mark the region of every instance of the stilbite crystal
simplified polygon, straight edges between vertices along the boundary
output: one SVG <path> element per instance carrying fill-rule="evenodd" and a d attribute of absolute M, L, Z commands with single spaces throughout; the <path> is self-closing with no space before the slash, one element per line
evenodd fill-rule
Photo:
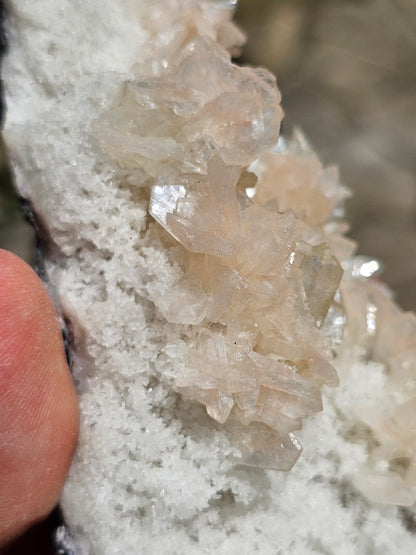
<path fill-rule="evenodd" d="M 343 272 L 337 257 L 350 254 L 351 242 L 341 237 L 345 227 L 339 224 L 340 206 L 347 192 L 337 181 L 333 170 L 324 170 L 299 133 L 288 145 L 277 138 L 282 115 L 275 80 L 266 70 L 236 67 L 223 47 L 204 37 L 191 40 L 165 70 L 133 82 L 126 82 L 113 107 L 95 123 L 95 132 L 106 152 L 125 171 L 137 171 L 151 188 L 150 213 L 174 240 L 184 248 L 182 268 L 192 279 L 188 310 L 183 310 L 184 296 L 176 288 L 157 304 L 168 321 L 196 326 L 194 344 L 184 355 L 186 369 L 177 377 L 176 385 L 185 397 L 204 404 L 209 415 L 221 424 L 240 421 L 240 434 L 232 433 L 245 456 L 239 461 L 261 465 L 260 426 L 269 426 L 268 441 L 273 441 L 273 460 L 268 456 L 266 466 L 288 470 L 299 455 L 301 449 L 291 433 L 301 427 L 301 418 L 321 410 L 320 389 L 323 384 L 334 386 L 339 381 L 331 363 L 333 344 L 320 329 L 334 300 Z"/>
<path fill-rule="evenodd" d="M 337 376 L 331 365 L 332 353 L 342 341 L 341 349 L 362 347 L 370 358 L 389 365 L 395 386 L 412 383 L 416 342 L 416 317 L 402 313 L 373 276 L 379 269 L 377 262 L 360 257 L 350 260 L 355 245 L 343 235 L 347 228 L 342 221 L 342 204 L 349 192 L 339 184 L 334 168 L 323 169 L 299 131 L 289 143 L 277 137 L 282 114 L 274 78 L 265 70 L 236 67 L 223 47 L 214 43 L 214 30 L 201 38 L 191 33 L 182 37 L 177 57 L 169 44 L 169 61 L 152 71 L 141 68 L 138 80 L 125 83 L 112 108 L 95 123 L 95 132 L 105 150 L 123 171 L 136 174 L 136 181 L 151 187 L 150 214 L 184 248 L 182 268 L 190 277 L 186 289 L 175 288 L 155 303 L 169 322 L 195 326 L 193 346 L 184 353 L 185 369 L 175 383 L 184 396 L 204 404 L 210 417 L 227 426 L 241 450 L 243 462 L 288 470 L 301 451 L 292 434 L 301 427 L 301 418 L 321 410 L 319 390 L 322 384 L 337 385 Z M 390 494 L 370 493 L 391 477 L 396 487 L 401 478 L 395 469 L 366 482 L 357 476 L 356 485 L 371 498 L 388 502 Z M 406 400 L 390 414 L 367 417 L 364 408 L 359 414 L 381 442 L 386 441 L 380 430 L 388 427 L 397 411 L 404 413 L 410 401 Z M 399 452 L 411 469 L 415 455 L 404 448 L 375 449 L 372 460 L 392 461 Z M 270 427 L 267 438 L 276 447 L 265 451 L 258 426 Z M 396 499 L 413 499 L 407 491 Z M 343 283 L 341 262 L 348 270 Z M 346 317 L 348 324 L 342 340 Z"/>

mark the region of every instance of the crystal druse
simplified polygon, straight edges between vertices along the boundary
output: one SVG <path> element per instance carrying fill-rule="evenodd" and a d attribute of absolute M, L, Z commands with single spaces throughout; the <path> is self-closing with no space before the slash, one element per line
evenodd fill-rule
<path fill-rule="evenodd" d="M 320 389 L 323 383 L 337 385 L 337 376 L 329 361 L 332 356 L 332 343 L 321 330 L 333 301 L 342 275 L 340 261 L 351 253 L 351 243 L 341 236 L 343 229 L 336 212 L 346 193 L 330 173 L 322 171 L 318 161 L 298 140 L 277 143 L 282 113 L 274 77 L 264 70 L 239 67 L 232 63 L 228 52 L 210 39 L 199 37 L 182 46 L 172 62 L 157 75 L 125 83 L 113 107 L 95 123 L 95 133 L 108 154 L 126 171 L 139 169 L 151 190 L 149 213 L 183 249 L 180 255 L 184 272 L 191 276 L 192 288 L 186 295 L 173 288 L 157 304 L 168 322 L 195 326 L 195 339 L 185 354 L 185 368 L 175 381 L 183 395 L 204 404 L 209 415 L 221 423 L 238 421 L 242 426 L 243 461 L 288 470 L 299 455 L 299 444 L 292 434 L 301 427 L 300 418 L 321 410 Z"/>
<path fill-rule="evenodd" d="M 236 66 L 230 57 L 242 44 L 242 36 L 229 20 L 235 1 L 196 2 L 192 4 L 210 25 L 210 33 L 201 32 L 197 22 L 188 24 L 187 35 L 172 45 L 158 66 L 137 67 L 137 79 L 125 81 L 113 105 L 94 125 L 95 134 L 105 151 L 123 171 L 137 173 L 151 190 L 149 213 L 184 250 L 177 255 L 190 284 L 185 292 L 174 288 L 155 303 L 168 322 L 195 326 L 193 340 L 184 352 L 185 366 L 174 382 L 183 396 L 202 403 L 213 420 L 230 425 L 234 440 L 241 450 L 239 462 L 289 471 L 302 450 L 293 433 L 302 427 L 301 419 L 322 409 L 320 390 L 323 385 L 338 386 L 338 376 L 331 363 L 334 353 L 346 348 L 349 334 L 356 334 L 348 349 L 367 342 L 367 356 L 409 376 L 414 370 L 414 351 L 405 352 L 416 345 L 416 317 L 403 314 L 376 283 L 363 284 L 346 276 L 342 285 L 343 266 L 348 269 L 356 245 L 343 235 L 349 227 L 343 222 L 343 202 L 349 191 L 339 183 L 335 168 L 324 169 L 299 132 L 290 140 L 279 139 L 279 127 L 283 115 L 275 77 L 264 69 Z M 372 458 L 382 457 L 386 464 L 385 472 L 377 474 L 377 481 L 393 479 L 396 498 L 413 500 L 413 494 L 398 492 L 416 471 L 413 448 L 415 436 L 408 437 L 407 447 L 396 445 L 397 427 L 392 422 L 416 403 L 416 396 L 385 416 L 385 411 L 361 408 L 360 416 L 384 445 L 372 451 Z M 355 483 L 371 498 L 371 480 L 359 476 Z M 401 459 L 401 475 L 388 469 L 394 459 Z M 372 278 L 371 268 L 358 278 Z M 346 311 L 350 322 L 344 331 Z M 340 345 L 345 330 L 344 345 Z"/>
<path fill-rule="evenodd" d="M 402 523 L 399 506 L 413 506 L 416 495 L 416 316 L 402 312 L 378 278 L 378 262 L 355 254 L 355 244 L 344 236 L 343 202 L 348 195 L 334 168 L 323 168 L 299 131 L 292 137 L 278 136 L 282 113 L 276 81 L 269 71 L 238 66 L 232 60 L 245 40 L 231 20 L 236 0 L 97 0 L 69 3 L 65 0 L 15 0 L 10 11 L 10 55 L 4 69 L 8 109 L 5 134 L 19 190 L 32 203 L 51 239 L 44 261 L 45 277 L 72 334 L 72 368 L 80 394 L 81 436 L 61 504 L 79 553 L 346 553 L 387 553 L 400 540 L 409 553 L 415 540 Z M 60 530 L 60 542 L 70 546 L 67 532 Z"/>

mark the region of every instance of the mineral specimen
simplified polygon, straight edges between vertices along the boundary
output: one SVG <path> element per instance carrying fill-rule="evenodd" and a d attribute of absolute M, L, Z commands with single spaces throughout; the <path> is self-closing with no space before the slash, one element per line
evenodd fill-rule
<path fill-rule="evenodd" d="M 159 307 L 168 321 L 195 326 L 193 343 L 184 354 L 186 368 L 175 382 L 184 397 L 204 404 L 209 415 L 221 423 L 239 421 L 257 452 L 258 422 L 272 428 L 268 442 L 274 442 L 274 460 L 269 456 L 264 464 L 257 455 L 257 464 L 288 470 L 297 458 L 301 448 L 292 433 L 301 427 L 301 418 L 321 410 L 320 389 L 323 384 L 337 386 L 338 378 L 331 365 L 332 343 L 320 329 L 334 300 L 343 272 L 339 261 L 351 255 L 351 243 L 342 237 L 341 204 L 348 192 L 338 183 L 333 170 L 323 170 L 318 160 L 306 146 L 300 134 L 288 144 L 277 140 L 282 113 L 274 78 L 267 71 L 240 67 L 233 64 L 227 51 L 206 37 L 200 37 L 189 42 L 159 75 L 125 83 L 114 104 L 95 124 L 95 133 L 105 150 L 123 171 L 138 171 L 151 190 L 150 214 L 186 252 L 182 268 L 193 280 L 192 291 L 186 300 L 175 289 L 167 293 Z M 252 453 L 241 462 L 254 461 Z"/>
<path fill-rule="evenodd" d="M 10 53 L 3 66 L 8 110 L 5 134 L 19 190 L 32 204 L 50 241 L 44 252 L 43 274 L 68 327 L 69 351 L 80 400 L 82 433 L 60 504 L 73 541 L 62 527 L 58 532 L 59 547 L 84 554 L 176 553 L 290 553 L 385 554 L 402 547 L 402 553 L 414 553 L 415 540 L 399 508 L 368 503 L 351 489 L 353 484 L 375 502 L 410 504 L 414 498 L 414 366 L 413 317 L 403 314 L 377 280 L 377 261 L 354 257 L 354 244 L 343 236 L 342 203 L 347 194 L 333 169 L 324 169 L 298 132 L 292 140 L 277 137 L 281 111 L 273 77 L 267 72 L 234 66 L 226 49 L 234 55 L 242 45 L 242 35 L 231 22 L 234 0 L 93 0 L 69 3 L 65 0 L 13 0 L 9 23 Z M 289 470 L 300 452 L 297 435 L 305 451 L 289 473 L 266 470 L 271 467 Z"/>
<path fill-rule="evenodd" d="M 234 66 L 227 51 L 242 43 L 241 35 L 233 31 L 224 46 L 214 43 L 217 25 L 231 27 L 228 2 L 192 4 L 218 17 L 208 33 L 191 31 L 174 45 L 170 43 L 162 66 L 141 67 L 136 80 L 125 82 L 112 108 L 101 116 L 94 125 L 95 133 L 105 150 L 124 172 L 141 175 L 136 180 L 151 188 L 149 213 L 186 252 L 180 255 L 183 272 L 192 277 L 185 292 L 175 287 L 155 303 L 169 322 L 194 326 L 192 341 L 183 353 L 185 367 L 175 382 L 184 397 L 201 402 L 214 420 L 234 426 L 232 437 L 241 450 L 240 462 L 288 470 L 298 458 L 301 448 L 293 433 L 301 428 L 301 418 L 321 410 L 320 389 L 323 384 L 334 386 L 339 382 L 330 360 L 342 339 L 341 349 L 362 347 L 370 358 L 390 366 L 396 386 L 403 387 L 414 379 L 414 350 L 416 346 L 416 317 L 403 314 L 371 276 L 378 270 L 378 262 L 359 258 L 348 262 L 356 247 L 345 236 L 342 205 L 349 192 L 340 185 L 334 168 L 323 169 L 299 131 L 290 142 L 277 137 L 282 114 L 274 77 L 265 70 Z M 373 451 L 371 459 L 384 460 L 388 468 L 399 458 L 402 465 L 377 476 L 375 494 L 370 492 L 373 481 L 357 477 L 356 484 L 369 497 L 389 503 L 390 494 L 380 494 L 379 481 L 392 479 L 396 490 L 403 481 L 403 492 L 391 498 L 407 505 L 415 499 L 408 486 L 414 487 L 412 465 L 416 463 L 413 435 L 405 446 L 394 439 L 400 436 L 391 422 L 414 402 L 411 398 L 389 412 L 361 409 L 361 417 L 384 446 Z M 267 442 L 260 440 L 259 425 L 269 427 Z M 349 271 L 342 283 L 342 262 Z M 349 323 L 342 337 L 346 317 Z"/>

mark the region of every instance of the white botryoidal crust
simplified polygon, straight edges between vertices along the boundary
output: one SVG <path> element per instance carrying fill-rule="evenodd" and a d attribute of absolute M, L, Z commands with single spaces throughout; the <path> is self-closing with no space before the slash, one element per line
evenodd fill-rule
<path fill-rule="evenodd" d="M 414 494 L 405 498 L 406 482 L 412 479 L 409 462 L 413 455 L 391 445 L 397 433 L 388 425 L 391 419 L 402 429 L 404 425 L 394 406 L 412 396 L 412 340 L 404 342 L 399 353 L 384 339 L 372 344 L 374 322 L 399 318 L 399 329 L 412 329 L 412 317 L 404 318 L 376 284 L 366 280 L 366 260 L 350 264 L 342 289 L 347 317 L 355 324 L 346 328 L 345 344 L 334 363 L 341 379 L 337 389 L 323 389 L 323 413 L 308 418 L 297 435 L 305 451 L 289 474 L 235 465 L 242 452 L 230 434 L 208 416 L 204 408 L 183 398 L 174 383 L 188 371 L 183 356 L 196 336 L 191 323 L 172 322 L 169 294 L 194 302 L 193 316 L 206 309 L 194 277 L 184 273 L 187 263 L 183 250 L 146 214 L 150 198 L 149 177 L 156 177 L 150 161 L 138 171 L 133 163 L 101 150 L 100 137 L 115 130 L 105 126 L 123 82 L 157 78 L 177 62 L 176 54 L 201 35 L 232 50 L 242 45 L 242 36 L 230 23 L 233 1 L 111 1 L 18 0 L 11 2 L 9 24 L 10 53 L 3 67 L 7 105 L 6 137 L 19 190 L 31 203 L 51 236 L 51 247 L 45 260 L 45 274 L 60 310 L 69 322 L 73 335 L 73 370 L 80 394 L 81 437 L 62 499 L 63 512 L 80 553 L 271 553 L 368 553 L 413 552 L 416 540 L 405 526 L 413 516 L 400 508 L 369 503 L 352 488 L 360 485 L 374 501 L 388 502 L 392 458 L 399 458 L 394 474 L 401 484 L 390 494 L 390 502 L 411 506 Z M 325 227 L 319 215 L 334 179 L 326 173 L 322 179 L 306 181 L 307 194 L 320 196 L 316 211 L 296 200 L 300 191 L 288 185 L 280 198 L 284 210 L 301 205 L 300 218 L 336 240 L 330 245 L 340 258 L 348 249 L 335 222 Z M 386 361 L 394 376 L 398 377 L 399 391 L 391 395 L 385 427 L 365 405 L 385 403 L 387 382 Z M 342 299 L 335 297 L 326 337 L 336 345 L 344 312 L 338 308 Z M 259 179 L 268 163 L 281 169 L 281 151 L 255 162 L 259 152 L 250 150 L 252 169 Z M 294 170 L 299 176 L 322 171 L 313 157 Z M 373 437 L 365 434 L 372 427 L 383 450 L 369 458 Z M 167 139 L 163 144 L 172 160 L 178 155 L 177 146 Z M 269 182 L 264 177 L 263 202 L 270 202 Z M 363 362 L 362 352 L 373 353 L 378 362 Z M 366 467 L 375 484 L 356 473 Z M 206 81 L 207 87 L 217 84 L 215 70 Z M 412 439 L 411 429 L 401 443 L 406 447 Z M 228 163 L 242 163 L 230 152 Z"/>

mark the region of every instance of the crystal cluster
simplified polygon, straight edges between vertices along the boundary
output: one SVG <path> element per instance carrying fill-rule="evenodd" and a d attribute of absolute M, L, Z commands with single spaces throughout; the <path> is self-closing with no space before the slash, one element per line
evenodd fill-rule
<path fill-rule="evenodd" d="M 348 323 L 345 329 L 344 348 L 350 349 L 353 344 L 360 345 L 366 358 L 382 363 L 387 369 L 383 402 L 376 405 L 369 403 L 357 407 L 357 414 L 361 421 L 371 429 L 375 443 L 371 448 L 367 467 L 358 474 L 354 483 L 371 501 L 376 502 L 401 505 L 413 505 L 416 499 L 416 316 L 412 313 L 402 311 L 394 302 L 388 289 L 378 281 L 377 274 L 380 268 L 376 261 L 359 257 L 351 261 L 342 286 L 345 309 Z"/>
<path fill-rule="evenodd" d="M 194 340 L 185 355 L 186 371 L 177 378 L 176 385 L 185 397 L 202 403 L 211 417 L 228 427 L 241 449 L 242 462 L 289 470 L 301 452 L 293 432 L 301 428 L 301 418 L 321 410 L 320 388 L 324 384 L 335 386 L 339 378 L 331 365 L 333 339 L 324 331 L 329 326 L 333 331 L 339 306 L 334 300 L 343 272 L 339 261 L 351 255 L 352 243 L 341 236 L 345 228 L 338 218 L 346 190 L 338 184 L 334 169 L 324 170 L 299 135 L 288 144 L 278 137 L 282 111 L 274 77 L 265 70 L 235 66 L 225 49 L 206 36 L 194 38 L 157 74 L 125 83 L 114 106 L 95 124 L 95 131 L 106 151 L 125 172 L 140 172 L 142 181 L 151 187 L 150 214 L 186 252 L 184 270 L 193 277 L 186 300 L 173 289 L 159 305 L 167 321 L 193 326 Z"/>
<path fill-rule="evenodd" d="M 347 229 L 342 220 L 343 201 L 349 193 L 339 184 L 335 169 L 323 169 L 299 132 L 288 142 L 278 137 L 282 112 L 274 77 L 267 70 L 238 67 L 231 60 L 245 40 L 231 20 L 236 0 L 184 0 L 178 13 L 161 2 L 143 12 L 159 55 L 137 63 L 134 79 L 125 82 L 112 108 L 95 123 L 95 134 L 129 185 L 151 189 L 149 212 L 181 250 L 178 257 L 186 278 L 181 287 L 173 287 L 163 298 L 153 300 L 168 322 L 189 326 L 188 347 L 184 355 L 185 370 L 176 379 L 176 386 L 186 398 L 204 404 L 210 417 L 223 424 L 240 449 L 242 463 L 288 470 L 298 458 L 301 448 L 293 433 L 301 428 L 301 418 L 321 410 L 321 385 L 336 386 L 338 378 L 330 362 L 335 351 L 361 352 L 365 359 L 379 361 L 388 369 L 388 383 L 383 406 L 359 408 L 359 417 L 372 431 L 378 445 L 372 449 L 367 470 L 356 477 L 356 485 L 370 500 L 404 505 L 413 503 L 416 492 L 416 429 L 412 423 L 416 414 L 416 317 L 402 313 L 376 278 L 378 262 L 358 257 L 351 259 L 355 245 L 343 236 Z"/>

